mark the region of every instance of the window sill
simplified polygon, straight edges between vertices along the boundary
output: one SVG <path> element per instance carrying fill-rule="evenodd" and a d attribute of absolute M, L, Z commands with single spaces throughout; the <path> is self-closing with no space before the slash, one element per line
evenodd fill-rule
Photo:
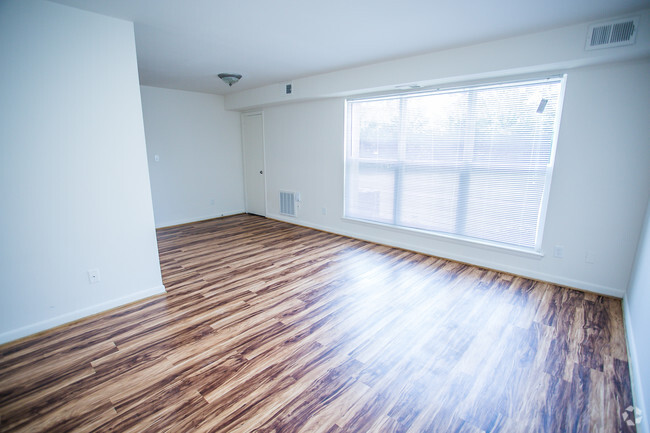
<path fill-rule="evenodd" d="M 510 254 L 530 258 L 540 259 L 544 257 L 544 251 L 538 251 L 486 241 L 461 237 L 448 234 L 434 232 L 412 228 L 395 226 L 387 224 L 353 218 L 343 216 L 341 221 L 362 225 L 368 227 L 372 227 L 384 229 L 397 233 L 415 235 L 423 238 L 434 239 L 466 246 L 479 248 L 496 252 Z"/>

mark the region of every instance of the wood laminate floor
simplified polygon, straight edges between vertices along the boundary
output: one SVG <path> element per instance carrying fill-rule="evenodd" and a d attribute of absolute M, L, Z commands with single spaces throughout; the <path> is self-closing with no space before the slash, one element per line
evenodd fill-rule
<path fill-rule="evenodd" d="M 620 301 L 415 253 L 328 234 L 254 216 L 240 215 L 157 231 L 164 283 L 169 293 L 0 347 L 0 431 L 45 432 L 74 431 L 163 432 L 553 432 L 632 432 L 635 428 L 624 423 L 622 413 L 632 403 Z"/>

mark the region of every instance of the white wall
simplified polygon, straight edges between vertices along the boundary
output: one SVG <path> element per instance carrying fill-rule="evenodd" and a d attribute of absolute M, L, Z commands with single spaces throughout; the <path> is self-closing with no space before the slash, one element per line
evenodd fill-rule
<path fill-rule="evenodd" d="M 469 80 L 486 80 L 517 74 L 581 67 L 609 62 L 636 59 L 650 55 L 650 8 L 631 15 L 639 17 L 639 25 L 635 44 L 612 49 L 584 50 L 589 23 L 582 23 L 535 33 L 419 55 L 311 76 L 293 79 L 292 95 L 285 95 L 283 83 L 276 84 L 229 94 L 225 97 L 226 109 L 249 110 L 271 105 L 310 100 L 327 97 L 346 96 L 371 92 L 390 91 L 401 85 L 417 83 L 422 86 L 434 86 Z"/>
<path fill-rule="evenodd" d="M 38 0 L 15 0 L 0 2 L 0 146 L 0 192 L 2 210 L 0 216 L 0 342 L 4 342 L 119 305 L 164 291 L 159 266 L 147 166 L 133 27 L 131 23 Z M 86 272 L 92 268 L 99 268 L 101 281 L 91 285 Z"/>
<path fill-rule="evenodd" d="M 406 248 L 596 292 L 622 297 L 627 285 L 642 224 L 650 186 L 650 148 L 648 144 L 650 101 L 650 61 L 646 59 L 573 69 L 569 70 L 554 174 L 543 242 L 544 257 L 539 258 L 442 238 L 409 233 L 342 219 L 343 210 L 344 100 L 339 98 L 275 106 L 264 109 L 268 216 L 347 235 Z M 280 190 L 301 192 L 302 203 L 296 220 L 279 216 L 278 195 Z M 551 256 L 555 244 L 565 246 L 565 256 L 562 260 Z M 586 250 L 595 251 L 595 264 L 585 263 Z"/>
<path fill-rule="evenodd" d="M 224 96 L 143 86 L 141 91 L 151 186 L 156 226 L 161 227 L 244 212 L 244 197 L 240 121 L 239 113 L 224 110 Z M 154 155 L 159 155 L 159 163 L 154 160 Z"/>
<path fill-rule="evenodd" d="M 650 329 L 650 201 L 647 207 L 644 230 L 638 246 L 636 260 L 629 287 L 624 299 L 624 312 L 628 344 L 635 405 L 640 409 L 643 415 L 642 421 L 637 427 L 638 433 L 650 433 L 650 422 L 648 408 L 645 402 L 650 394 L 650 339 L 648 335 Z"/>

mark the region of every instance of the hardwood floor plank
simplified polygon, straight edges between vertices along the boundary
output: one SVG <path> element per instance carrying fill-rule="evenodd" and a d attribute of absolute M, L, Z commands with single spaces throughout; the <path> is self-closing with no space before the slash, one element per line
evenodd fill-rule
<path fill-rule="evenodd" d="M 621 302 L 614 299 L 425 255 L 325 233 L 255 216 L 239 215 L 157 230 L 161 269 L 167 293 L 0 347 L 0 432 L 98 431 L 135 432 L 471 432 L 635 432 L 620 415 L 632 402 Z"/>

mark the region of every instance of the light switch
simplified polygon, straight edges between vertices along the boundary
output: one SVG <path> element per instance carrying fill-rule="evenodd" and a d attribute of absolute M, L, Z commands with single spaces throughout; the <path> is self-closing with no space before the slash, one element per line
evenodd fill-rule
<path fill-rule="evenodd" d="M 155 154 L 154 156 L 154 160 L 155 162 L 159 162 L 160 158 L 158 154 Z"/>

